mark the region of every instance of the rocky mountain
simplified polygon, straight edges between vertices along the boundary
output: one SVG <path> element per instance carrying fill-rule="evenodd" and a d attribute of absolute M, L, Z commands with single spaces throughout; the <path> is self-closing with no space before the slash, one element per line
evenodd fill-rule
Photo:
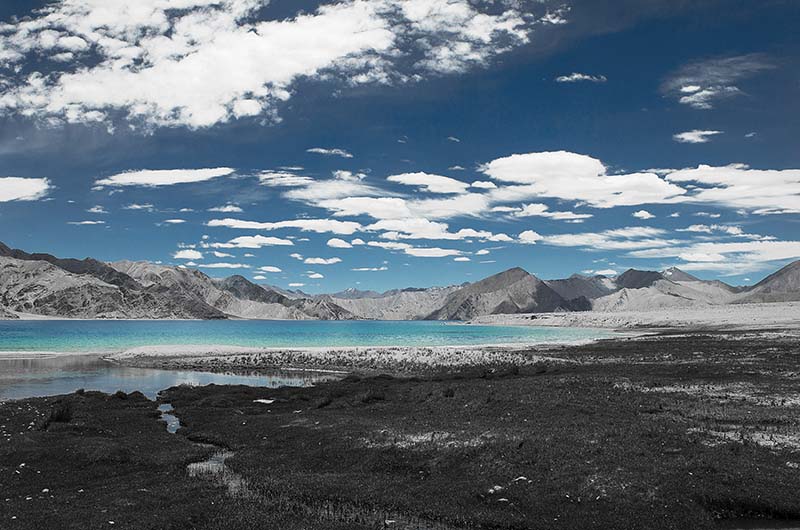
<path fill-rule="evenodd" d="M 768 276 L 748 290 L 744 292 L 737 302 L 742 303 L 767 302 L 775 302 L 796 301 L 800 300 L 800 259 L 786 266 L 774 273 Z"/>
<path fill-rule="evenodd" d="M 585 297 L 570 301 L 566 300 L 544 282 L 520 268 L 513 268 L 458 289 L 448 295 L 442 307 L 429 314 L 426 318 L 440 320 L 464 320 L 487 314 L 533 313 L 579 310 L 587 310 L 591 305 Z"/>
<path fill-rule="evenodd" d="M 35 315 L 68 318 L 100 318 L 209 319 L 232 318 L 255 319 L 374 319 L 378 320 L 445 319 L 463 320 L 490 314 L 593 310 L 598 311 L 634 311 L 756 302 L 800 301 L 800 261 L 794 262 L 749 288 L 733 287 L 718 280 L 704 281 L 675 267 L 659 272 L 630 269 L 616 277 L 574 275 L 569 278 L 543 281 L 520 268 L 514 268 L 473 283 L 443 287 L 396 289 L 382 293 L 349 289 L 330 295 L 314 295 L 254 283 L 239 274 L 217 280 L 195 269 L 132 261 L 106 263 L 90 258 L 81 259 L 59 258 L 49 254 L 32 254 L 0 244 L 0 320 Z"/>
<path fill-rule="evenodd" d="M 361 318 L 384 320 L 416 320 L 423 319 L 438 309 L 442 307 L 449 295 L 460 287 L 453 286 L 449 287 L 437 287 L 426 289 L 415 288 L 389 291 L 378 295 L 368 294 L 364 296 L 358 296 L 353 291 L 346 297 L 332 294 L 332 301 Z"/>
<path fill-rule="evenodd" d="M 566 279 L 550 280 L 544 281 L 547 285 L 565 299 L 569 300 L 582 297 L 592 300 L 613 292 L 618 289 L 616 282 L 612 279 L 603 275 L 589 276 L 575 274 Z"/>

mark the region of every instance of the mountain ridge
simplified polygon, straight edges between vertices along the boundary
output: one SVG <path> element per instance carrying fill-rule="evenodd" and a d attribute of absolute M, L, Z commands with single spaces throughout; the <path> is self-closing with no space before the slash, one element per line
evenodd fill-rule
<path fill-rule="evenodd" d="M 475 282 L 441 287 L 392 289 L 381 293 L 350 288 L 333 294 L 311 295 L 274 286 L 257 284 L 238 274 L 223 278 L 212 278 L 197 269 L 128 260 L 106 263 L 92 258 L 74 259 L 13 249 L 0 242 L 0 319 L 9 319 L 30 314 L 52 317 L 89 318 L 304 319 L 344 320 L 361 319 L 386 320 L 467 320 L 482 315 L 593 310 L 606 312 L 707 306 L 756 302 L 800 301 L 800 260 L 790 263 L 752 287 L 734 287 L 718 280 L 702 280 L 675 267 L 660 271 L 630 269 L 617 276 L 575 274 L 565 279 L 543 280 L 517 266 Z"/>

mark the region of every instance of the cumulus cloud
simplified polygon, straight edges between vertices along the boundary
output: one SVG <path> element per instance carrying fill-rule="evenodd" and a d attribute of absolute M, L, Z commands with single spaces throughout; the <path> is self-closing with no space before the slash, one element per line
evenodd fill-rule
<path fill-rule="evenodd" d="M 472 260 L 468 257 L 464 256 L 455 257 L 453 261 L 458 262 L 469 262 Z"/>
<path fill-rule="evenodd" d="M 324 155 L 333 156 L 337 156 L 345 158 L 353 158 L 353 155 L 349 152 L 343 149 L 337 148 L 324 148 L 316 147 L 314 148 L 310 148 L 306 150 L 309 153 L 319 154 Z"/>
<path fill-rule="evenodd" d="M 419 172 L 394 175 L 387 177 L 388 181 L 416 187 L 432 193 L 449 194 L 457 194 L 464 193 L 470 185 L 464 182 L 449 177 Z"/>
<path fill-rule="evenodd" d="M 719 167 L 701 165 L 693 169 L 687 169 L 671 172 L 665 177 L 671 182 L 688 183 L 699 186 L 685 200 L 691 202 L 713 203 L 728 207 L 747 210 L 757 214 L 800 213 L 800 169 L 768 170 L 752 169 L 743 164 L 734 164 L 729 166 Z"/>
<path fill-rule="evenodd" d="M 550 211 L 547 205 L 540 203 L 525 204 L 521 209 L 516 211 L 514 215 L 518 217 L 530 217 L 534 216 L 539 217 L 549 218 L 557 220 L 574 221 L 581 221 L 585 219 L 592 218 L 593 214 L 581 214 L 570 211 Z"/>
<path fill-rule="evenodd" d="M 688 232 L 712 234 L 713 233 L 722 233 L 735 236 L 745 235 L 741 227 L 730 225 L 724 225 L 714 224 L 710 225 L 702 224 L 694 224 L 682 229 L 677 229 L 678 232 Z"/>
<path fill-rule="evenodd" d="M 341 248 L 345 249 L 352 248 L 352 244 L 339 238 L 332 238 L 327 241 L 327 246 L 334 248 Z"/>
<path fill-rule="evenodd" d="M 125 210 L 133 210 L 135 211 L 140 210 L 151 211 L 154 209 L 154 205 L 149 203 L 139 204 L 141 203 L 132 203 L 122 207 Z"/>
<path fill-rule="evenodd" d="M 0 202 L 21 201 L 28 201 L 37 200 L 45 197 L 51 189 L 51 185 L 49 180 L 45 178 L 2 177 L 0 177 Z"/>
<path fill-rule="evenodd" d="M 210 243 L 206 245 L 211 248 L 242 248 L 255 249 L 267 246 L 293 246 L 293 242 L 288 239 L 284 239 L 273 237 L 269 237 L 258 235 L 253 236 L 241 236 L 233 239 L 225 243 Z"/>
<path fill-rule="evenodd" d="M 661 88 L 662 92 L 671 97 L 675 98 L 681 103 L 697 109 L 711 109 L 719 101 L 741 95 L 743 91 L 737 86 L 738 82 L 775 67 L 774 63 L 764 54 L 748 54 L 736 56 L 717 58 L 691 63 L 681 68 L 668 77 L 662 84 Z"/>
<path fill-rule="evenodd" d="M 741 241 L 739 242 L 701 242 L 684 245 L 677 245 L 661 248 L 632 251 L 628 255 L 639 258 L 677 258 L 683 262 L 678 266 L 687 270 L 700 270 L 717 271 L 733 275 L 765 269 L 772 266 L 772 262 L 799 258 L 800 254 L 800 241 Z"/>
<path fill-rule="evenodd" d="M 156 187 L 187 183 L 191 183 L 207 181 L 215 178 L 232 174 L 235 170 L 231 168 L 222 167 L 218 168 L 192 169 L 157 170 L 141 170 L 129 171 L 113 175 L 95 181 L 95 187 L 110 187 L 133 186 Z"/>
<path fill-rule="evenodd" d="M 282 229 L 293 228 L 308 232 L 325 233 L 332 233 L 344 235 L 350 235 L 361 229 L 361 224 L 350 221 L 341 221 L 333 219 L 303 219 L 289 220 L 274 222 L 260 222 L 226 218 L 227 219 L 216 219 L 208 221 L 207 226 L 212 227 L 223 227 L 239 229 L 264 230 L 268 231 Z"/>
<path fill-rule="evenodd" d="M 594 250 L 623 250 L 646 249 L 671 246 L 680 242 L 675 240 L 665 238 L 666 230 L 649 227 L 627 227 L 623 228 L 607 230 L 599 232 L 590 232 L 541 236 L 539 241 L 548 245 L 564 247 L 582 247 Z"/>
<path fill-rule="evenodd" d="M 281 271 L 283 270 L 278 267 L 274 266 L 263 266 L 258 268 L 258 270 L 263 272 L 270 273 L 278 273 L 283 272 Z"/>
<path fill-rule="evenodd" d="M 435 258 L 452 256 L 456 256 L 462 254 L 461 250 L 453 249 L 445 249 L 437 247 L 412 247 L 404 249 L 405 253 L 414 257 Z"/>
<path fill-rule="evenodd" d="M 495 202 L 510 202 L 536 197 L 547 197 L 576 201 L 600 208 L 672 201 L 686 193 L 684 189 L 669 182 L 654 173 L 608 174 L 606 168 L 600 160 L 584 155 L 564 151 L 517 154 L 494 160 L 482 166 L 480 170 L 496 181 L 510 184 L 493 191 L 489 194 Z"/>
<path fill-rule="evenodd" d="M 108 214 L 108 211 L 103 207 L 99 205 L 97 205 L 85 210 L 89 213 L 100 214 Z"/>
<path fill-rule="evenodd" d="M 246 264 L 220 262 L 218 263 L 199 264 L 195 266 L 202 268 L 215 269 L 243 269 L 250 268 L 250 266 Z"/>
<path fill-rule="evenodd" d="M 266 0 L 140 0 L 134 3 L 123 0 L 60 0 L 50 3 L 30 17 L 9 22 L 0 36 L 0 65 L 19 71 L 0 100 L 0 111 L 51 120 L 85 123 L 109 120 L 111 115 L 122 115 L 134 125 L 207 127 L 234 119 L 258 116 L 265 121 L 278 121 L 277 108 L 293 96 L 296 80 L 336 79 L 344 86 L 414 82 L 432 75 L 452 74 L 487 65 L 494 57 L 528 42 L 536 25 L 564 23 L 563 17 L 549 12 L 537 16 L 517 10 L 512 4 L 474 3 L 463 0 L 438 1 L 428 0 L 350 0 L 322 5 L 315 10 L 276 20 L 262 20 Z M 36 61 L 47 61 L 49 74 L 34 71 Z"/>
<path fill-rule="evenodd" d="M 633 217 L 644 220 L 647 220 L 655 218 L 656 216 L 646 210 L 638 210 L 632 214 Z"/>
<path fill-rule="evenodd" d="M 178 251 L 173 254 L 173 258 L 178 259 L 195 260 L 199 259 L 203 259 L 203 254 L 199 251 L 191 249 L 183 249 Z"/>
<path fill-rule="evenodd" d="M 575 72 L 568 75 L 564 75 L 556 77 L 555 81 L 561 83 L 591 82 L 594 83 L 605 83 L 607 80 L 606 76 L 602 75 L 593 75 Z"/>
<path fill-rule="evenodd" d="M 673 138 L 676 142 L 697 144 L 702 143 L 708 143 L 712 136 L 722 134 L 722 131 L 712 130 L 692 130 L 675 134 L 674 133 Z"/>
<path fill-rule="evenodd" d="M 310 257 L 303 260 L 304 264 L 321 265 L 330 265 L 339 263 L 343 260 L 337 257 L 329 258 Z"/>
<path fill-rule="evenodd" d="M 504 234 L 494 234 L 489 231 L 466 228 L 453 232 L 449 231 L 449 225 L 445 223 L 432 221 L 424 218 L 408 218 L 402 219 L 381 220 L 365 227 L 365 231 L 381 231 L 383 239 L 418 239 L 441 240 L 455 240 L 474 239 L 495 241 L 503 239 Z"/>
<path fill-rule="evenodd" d="M 317 272 L 310 271 L 306 273 L 307 277 L 311 279 L 320 279 L 324 278 L 324 274 L 323 276 L 322 274 Z"/>
<path fill-rule="evenodd" d="M 233 204 L 226 204 L 226 205 L 209 208 L 208 211 L 212 212 L 227 213 L 239 213 L 243 212 L 242 208 L 237 205 Z"/>

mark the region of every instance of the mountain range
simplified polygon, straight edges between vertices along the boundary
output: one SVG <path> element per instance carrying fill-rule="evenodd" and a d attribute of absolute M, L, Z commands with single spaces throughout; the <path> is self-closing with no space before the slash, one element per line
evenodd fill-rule
<path fill-rule="evenodd" d="M 0 242 L 0 320 L 38 315 L 49 317 L 115 319 L 309 319 L 332 320 L 368 319 L 385 320 L 465 320 L 489 314 L 532 313 L 571 311 L 634 311 L 758 302 L 800 301 L 800 261 L 795 261 L 751 287 L 734 287 L 717 280 L 705 281 L 674 267 L 658 272 L 631 269 L 615 277 L 575 275 L 565 279 L 542 280 L 520 268 L 513 268 L 473 283 L 441 287 L 396 289 L 381 293 L 351 289 L 332 294 L 314 295 L 254 283 L 239 275 L 217 280 L 191 268 L 132 261 L 104 262 L 90 258 L 80 260 L 12 249 Z"/>

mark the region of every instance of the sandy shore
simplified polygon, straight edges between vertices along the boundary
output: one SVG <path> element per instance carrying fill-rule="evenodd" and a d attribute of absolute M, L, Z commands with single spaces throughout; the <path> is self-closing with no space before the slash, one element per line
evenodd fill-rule
<path fill-rule="evenodd" d="M 135 348 L 107 356 L 110 360 L 129 366 L 171 369 L 190 369 L 210 371 L 280 367 L 326 370 L 409 372 L 424 372 L 446 368 L 480 366 L 527 365 L 556 360 L 548 354 L 558 349 L 588 343 L 592 341 L 575 341 L 561 344 L 518 345 L 414 347 L 291 348 L 252 348 L 232 346 L 152 346 Z"/>
<path fill-rule="evenodd" d="M 694 308 L 677 308 L 630 312 L 597 312 L 593 311 L 564 313 L 492 315 L 474 318 L 468 323 L 488 325 L 513 325 L 621 329 L 643 328 L 722 329 L 788 329 L 800 327 L 800 302 L 786 302 L 788 303 L 743 304 Z"/>

